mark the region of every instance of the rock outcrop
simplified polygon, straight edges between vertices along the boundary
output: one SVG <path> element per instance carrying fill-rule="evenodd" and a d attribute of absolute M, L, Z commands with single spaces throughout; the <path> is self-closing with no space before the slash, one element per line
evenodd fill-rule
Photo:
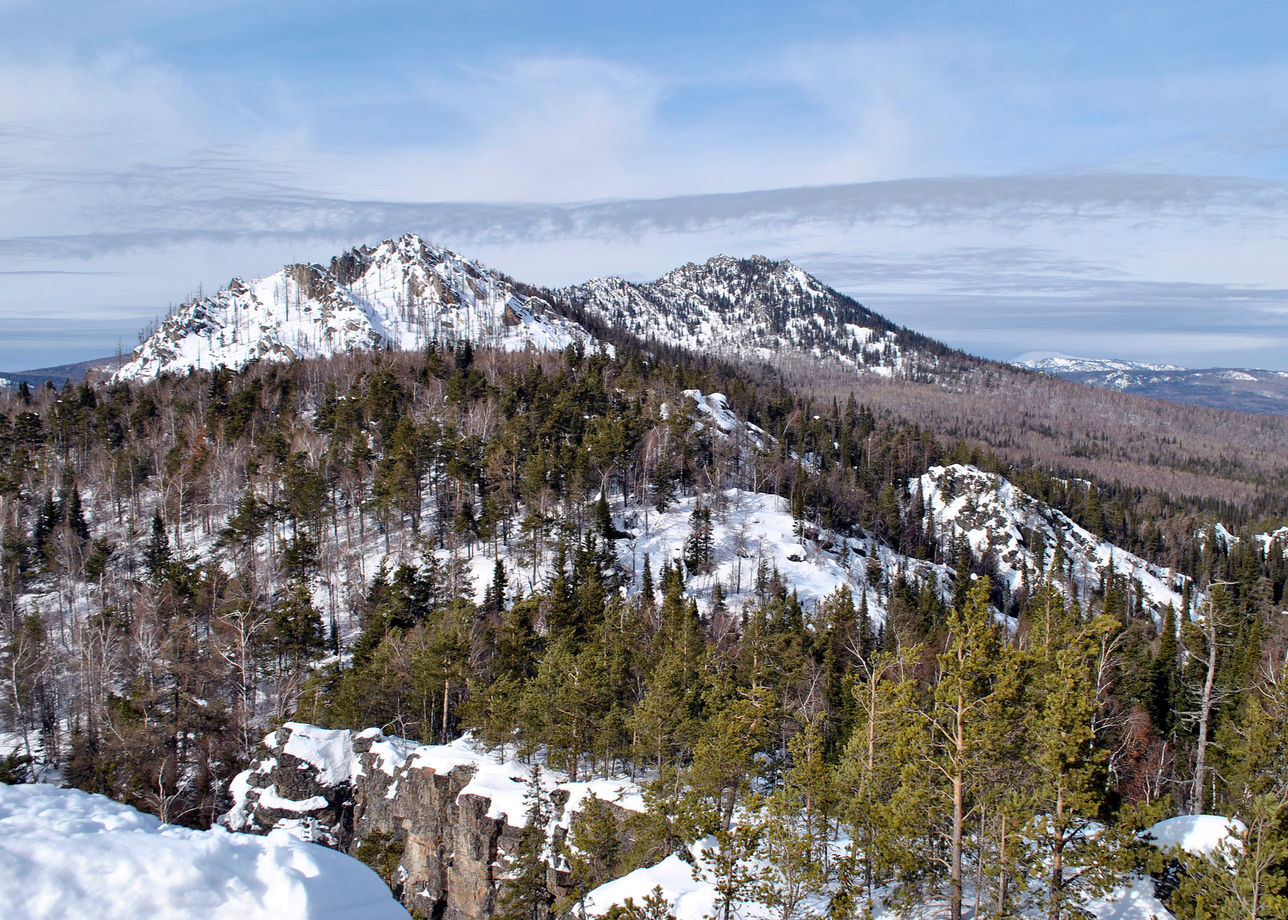
<path fill-rule="evenodd" d="M 282 827 L 302 837 L 352 854 L 398 862 L 390 882 L 406 907 L 415 914 L 437 920 L 483 920 L 495 913 L 505 872 L 527 825 L 522 801 L 531 784 L 524 767 L 482 754 L 463 741 L 449 746 L 420 746 L 370 729 L 359 733 L 322 729 L 299 723 L 288 723 L 265 739 L 266 754 L 233 781 L 234 807 L 223 820 L 230 829 L 258 833 Z M 542 784 L 554 808 L 554 819 L 546 830 L 555 853 L 581 798 L 592 793 L 612 803 L 622 822 L 628 810 L 611 800 L 629 797 L 629 791 L 609 783 L 556 784 L 553 780 Z M 556 863 L 548 872 L 548 886 L 555 897 L 563 894 L 567 876 Z"/>

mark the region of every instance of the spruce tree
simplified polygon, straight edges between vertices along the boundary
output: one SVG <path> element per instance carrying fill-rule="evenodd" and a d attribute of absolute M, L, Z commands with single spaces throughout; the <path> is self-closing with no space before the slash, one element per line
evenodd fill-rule
<path fill-rule="evenodd" d="M 1033 864 L 1047 874 L 1041 904 L 1049 920 L 1061 920 L 1088 900 L 1106 894 L 1119 883 L 1121 868 L 1115 850 L 1123 845 L 1111 828 L 1096 829 L 1105 803 L 1107 751 L 1098 746 L 1094 729 L 1097 712 L 1096 652 L 1102 640 L 1117 629 L 1117 623 L 1103 615 L 1083 626 L 1074 625 L 1052 639 L 1051 659 L 1037 679 L 1039 699 L 1029 721 L 1032 727 L 1027 741 L 1032 791 L 1027 803 L 1032 815 L 1022 834 L 1033 855 Z M 1058 593 L 1044 603 L 1059 609 L 1062 605 Z"/>
<path fill-rule="evenodd" d="M 551 809 L 546 792 L 541 782 L 539 768 L 534 764 L 528 781 L 525 797 L 526 819 L 518 847 L 507 867 L 496 914 L 497 920 L 547 920 L 553 899 L 547 883 L 548 865 L 546 854 L 548 842 L 547 829 L 551 816 Z"/>

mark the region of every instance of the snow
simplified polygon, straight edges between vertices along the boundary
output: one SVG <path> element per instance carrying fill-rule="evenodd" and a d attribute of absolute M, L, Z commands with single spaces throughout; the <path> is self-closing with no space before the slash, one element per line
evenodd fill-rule
<path fill-rule="evenodd" d="M 1182 611 L 1184 578 L 1094 536 L 1061 512 L 1023 492 L 1001 476 L 966 465 L 958 464 L 946 467 L 937 465 L 909 483 L 910 496 L 920 490 L 928 514 L 941 541 L 945 543 L 959 535 L 966 537 L 976 558 L 991 551 L 997 565 L 998 577 L 1011 592 L 1019 590 L 1027 572 L 1031 583 L 1048 569 L 1057 539 L 1062 542 L 1065 557 L 1072 565 L 1072 578 L 1083 597 L 1088 596 L 1110 570 L 1138 584 L 1145 605 L 1158 620 L 1166 604 Z M 1037 559 L 1030 543 L 1035 532 L 1045 543 L 1044 559 Z"/>
<path fill-rule="evenodd" d="M 287 811 L 306 812 L 325 808 L 329 804 L 324 796 L 315 796 L 302 800 L 294 800 L 285 798 L 278 794 L 275 786 L 270 786 L 261 790 L 259 796 L 259 804 L 266 808 Z"/>
<path fill-rule="evenodd" d="M 1126 882 L 1107 898 L 1093 900 L 1086 905 L 1087 912 L 1097 920 L 1174 920 L 1173 914 L 1154 896 L 1154 881 L 1148 877 L 1137 877 Z"/>
<path fill-rule="evenodd" d="M 0 786 L 0 888 L 5 894 L 7 920 L 51 920 L 74 917 L 125 920 L 163 917 L 169 920 L 307 920 L 390 920 L 409 917 L 375 873 L 349 856 L 276 832 L 266 837 L 230 833 L 218 828 L 206 832 L 176 827 L 104 797 L 45 785 Z"/>
<path fill-rule="evenodd" d="M 235 279 L 213 296 L 192 300 L 166 319 L 115 374 L 117 380 L 145 381 L 164 373 L 183 373 L 190 369 L 239 368 L 257 360 L 286 361 L 385 346 L 405 350 L 422 349 L 434 340 L 449 344 L 463 340 L 510 350 L 560 350 L 578 342 L 588 348 L 598 345 L 584 328 L 556 314 L 543 299 L 519 295 L 508 281 L 453 252 L 427 244 L 413 233 L 374 247 L 361 247 L 333 260 L 329 269 L 319 265 L 293 265 L 250 283 Z"/>
<path fill-rule="evenodd" d="M 1165 850 L 1177 847 L 1193 855 L 1206 855 L 1212 853 L 1216 848 L 1229 839 L 1238 840 L 1247 828 L 1237 819 L 1216 815 L 1186 815 L 1163 820 L 1152 827 L 1149 833 L 1158 848 Z"/>
<path fill-rule="evenodd" d="M 715 891 L 712 883 L 695 879 L 692 865 L 674 854 L 654 866 L 640 868 L 618 879 L 602 885 L 587 896 L 585 904 L 587 916 L 599 916 L 607 912 L 613 905 L 623 905 L 629 899 L 639 906 L 655 887 L 661 887 L 663 895 L 674 911 L 677 920 L 701 920 L 715 915 Z"/>
<path fill-rule="evenodd" d="M 283 726 L 289 730 L 289 737 L 282 750 L 314 767 L 318 772 L 319 782 L 324 785 L 333 786 L 356 778 L 361 772 L 361 765 L 353 751 L 352 733 L 346 730 L 329 730 L 299 722 L 288 722 Z"/>

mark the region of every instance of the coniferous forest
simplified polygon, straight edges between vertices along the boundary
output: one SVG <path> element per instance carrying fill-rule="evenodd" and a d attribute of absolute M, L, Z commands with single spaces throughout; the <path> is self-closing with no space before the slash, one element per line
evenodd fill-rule
<path fill-rule="evenodd" d="M 626 846 L 608 845 L 604 816 L 589 808 L 572 827 L 574 896 L 556 905 L 516 872 L 503 913 L 515 919 L 576 912 L 577 894 L 706 838 L 715 838 L 719 920 L 753 897 L 783 920 L 821 911 L 842 918 L 944 898 L 952 916 L 1071 916 L 1136 870 L 1167 879 L 1168 907 L 1180 918 L 1284 917 L 1288 911 L 1288 626 L 1283 613 L 1288 564 L 1282 540 L 1254 538 L 1265 507 L 1158 490 L 1094 474 L 1074 454 L 1030 464 L 896 410 L 883 383 L 879 400 L 865 398 L 863 382 L 824 397 L 774 374 L 620 343 L 616 350 L 506 353 L 462 344 L 169 376 L 147 384 L 103 383 L 15 390 L 0 397 L 0 729 L 0 780 L 51 778 L 127 802 L 174 823 L 208 827 L 228 806 L 230 778 L 248 763 L 265 733 L 289 719 L 445 743 L 465 733 L 580 777 L 628 775 L 644 786 L 648 807 Z M 1155 615 L 1130 579 L 1110 572 L 1087 587 L 1058 547 L 1042 547 L 1020 590 L 1003 589 L 990 553 L 934 528 L 913 481 L 933 465 L 955 462 L 998 473 L 1103 539 L 1169 568 L 1184 588 L 1183 602 Z M 713 531 L 742 492 L 779 496 L 804 554 L 858 535 L 930 568 L 847 558 L 858 585 L 804 602 L 790 572 L 749 555 L 740 585 L 711 579 Z M 1216 857 L 1167 864 L 1140 833 L 1163 817 L 1208 813 L 1240 820 L 1241 844 Z M 625 562 L 616 547 L 655 517 L 692 500 L 682 553 Z M 740 426 L 727 433 L 704 419 L 684 392 L 723 393 Z M 659 903 L 627 910 L 664 916 Z"/>

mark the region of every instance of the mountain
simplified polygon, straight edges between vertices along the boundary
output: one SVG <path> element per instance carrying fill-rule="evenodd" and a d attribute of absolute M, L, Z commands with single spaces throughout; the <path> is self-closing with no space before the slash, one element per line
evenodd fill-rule
<path fill-rule="evenodd" d="M 530 286 L 410 235 L 351 250 L 322 265 L 293 265 L 257 282 L 234 281 L 212 297 L 200 297 L 180 307 L 138 348 L 118 377 L 138 381 L 195 368 L 242 367 L 260 358 L 280 362 L 369 347 L 418 350 L 435 341 L 448 345 L 467 338 L 476 346 L 497 345 L 508 351 L 562 349 L 570 344 L 662 348 L 718 359 L 742 375 L 778 374 L 783 383 L 825 404 L 859 398 L 875 412 L 922 426 L 948 441 L 980 446 L 1009 461 L 1152 489 L 1165 469 L 1172 494 L 1279 509 L 1288 479 L 1288 421 L 1283 416 L 1242 414 L 1155 400 L 1085 385 L 1055 375 L 973 357 L 894 324 L 786 261 L 722 256 L 682 266 L 647 284 L 606 277 L 553 291 Z M 1103 373 L 1126 373 L 1124 361 L 1096 364 Z M 1253 386 L 1230 372 L 1221 385 Z M 1149 374 L 1201 373 L 1149 368 Z"/>
<path fill-rule="evenodd" d="M 966 880 L 1000 854 L 1011 879 L 1048 860 L 1053 793 L 1075 769 L 1088 804 L 1074 816 L 1084 829 L 1124 802 L 1157 801 L 1170 810 L 1242 812 L 1232 766 L 1264 762 L 1267 777 L 1288 775 L 1270 727 L 1288 719 L 1288 701 L 1244 675 L 1281 661 L 1275 636 L 1288 568 L 1248 538 L 1216 551 L 1193 536 L 1206 506 L 1230 513 L 1230 527 L 1274 529 L 1287 420 L 1158 403 L 959 355 L 889 325 L 782 262 L 719 259 L 679 269 L 650 286 L 598 281 L 589 293 L 538 292 L 409 237 L 197 299 L 134 356 L 134 384 L 1 394 L 0 781 L 50 776 L 122 797 L 165 818 L 205 826 L 234 804 L 258 829 L 315 834 L 324 811 L 408 904 L 452 920 L 441 877 L 485 917 L 525 889 L 538 905 L 575 893 L 552 888 L 545 853 L 562 855 L 581 895 L 638 864 L 699 882 L 673 853 L 696 839 L 710 852 L 752 811 L 766 792 L 765 833 L 816 826 L 808 802 L 838 796 L 814 853 L 882 840 L 924 868 L 965 840 Z M 599 776 L 643 777 L 659 809 L 628 852 L 617 846 L 617 812 L 565 824 L 558 810 Z M 1039 431 L 1072 463 L 1141 462 L 1147 486 L 1060 470 L 1031 452 Z M 963 892 L 940 872 L 908 882 L 891 871 L 875 895 L 915 906 Z M 531 815 L 522 828 L 453 845 L 442 831 L 454 816 Z M 1134 829 L 1105 823 L 1111 834 L 1054 835 L 1075 866 Z M 538 770 L 460 769 L 467 742 L 540 765 Z M 1184 714 L 1216 701 L 1214 731 L 1174 731 Z M 439 754 L 379 740 L 367 726 L 439 744 Z M 982 913 L 1017 914 L 991 884 L 978 890 Z M 980 446 L 993 430 L 1028 456 L 1014 461 Z M 213 363 L 247 363 L 233 373 L 146 376 Z M 1185 621 L 1216 623 L 1232 641 L 1206 644 Z M 772 880 L 785 856 L 738 857 Z M 1222 498 L 1218 507 L 1188 500 L 1199 476 Z M 288 717 L 327 730 L 311 732 L 274 733 Z M 377 784 L 354 796 L 354 759 Z M 956 415 L 935 428 L 923 422 L 927 405 Z M 524 830 L 563 830 L 566 850 Z M 953 722 L 971 734 L 969 759 L 953 741 Z M 822 398 L 809 375 L 848 386 Z M 288 360 L 351 345 L 337 360 Z M 682 915 L 687 920 L 719 912 L 710 900 Z M 1216 751 L 1210 737 L 1260 746 Z M 1265 464 L 1267 473 L 1237 464 L 1239 450 Z M 1038 584 L 1045 573 L 1077 610 Z"/>
<path fill-rule="evenodd" d="M 787 261 L 717 256 L 700 265 L 689 263 L 646 285 L 609 277 L 550 292 L 524 286 L 448 250 L 434 247 L 411 234 L 370 247 L 359 247 L 331 260 L 329 266 L 297 264 L 250 283 L 237 278 L 213 296 L 194 299 L 173 312 L 139 347 L 117 377 L 137 381 L 195 368 L 242 367 L 258 359 L 285 361 L 365 348 L 421 349 L 431 342 L 469 339 L 474 346 L 499 345 L 506 349 L 561 349 L 574 342 L 591 345 L 595 338 L 576 318 L 593 321 L 645 341 L 727 359 L 781 364 L 791 359 L 839 361 L 845 368 L 909 378 L 936 369 L 947 349 L 868 310 Z"/>
<path fill-rule="evenodd" d="M 41 386 L 47 382 L 61 388 L 67 381 L 78 383 L 85 379 L 92 372 L 109 373 L 117 369 L 124 362 L 115 355 L 74 363 L 20 371 L 0 371 L 0 387 L 16 387 L 25 382 L 31 387 Z"/>
<path fill-rule="evenodd" d="M 281 361 L 324 356 L 357 349 L 421 350 L 430 343 L 468 340 L 477 345 L 494 345 L 507 350 L 563 348 L 575 342 L 589 343 L 589 332 L 556 314 L 543 298 L 516 293 L 514 283 L 472 261 L 409 234 L 373 247 L 358 247 L 332 259 L 329 265 L 295 264 L 251 283 L 236 278 L 213 296 L 196 298 L 177 309 L 141 344 L 116 378 L 141 382 L 165 373 L 183 373 L 190 369 L 241 368 L 258 359 Z"/>
<path fill-rule="evenodd" d="M 1190 369 L 1168 364 L 1149 364 L 1116 359 L 1094 359 L 1035 353 L 1016 358 L 1017 365 L 1051 374 L 1081 383 L 1161 400 L 1260 414 L 1288 414 L 1288 372 L 1257 369 L 1225 368 Z"/>
<path fill-rule="evenodd" d="M 945 350 L 926 339 L 899 327 L 832 289 L 788 261 L 774 261 L 758 255 L 743 260 L 721 255 L 700 264 L 689 263 L 649 283 L 632 283 L 619 278 L 596 279 L 554 292 L 557 298 L 643 340 L 735 360 L 756 359 L 778 364 L 793 353 L 813 359 L 838 359 L 847 366 L 888 376 L 910 376 L 919 368 L 936 366 L 935 352 Z"/>

